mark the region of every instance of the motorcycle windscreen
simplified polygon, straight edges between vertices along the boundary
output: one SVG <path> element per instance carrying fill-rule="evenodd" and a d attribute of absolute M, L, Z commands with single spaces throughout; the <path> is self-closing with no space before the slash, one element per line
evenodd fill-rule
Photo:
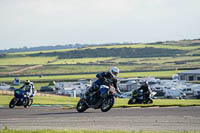
<path fill-rule="evenodd" d="M 18 98 L 22 98 L 23 96 L 23 90 L 17 89 L 16 89 L 14 93 L 15 97 Z"/>

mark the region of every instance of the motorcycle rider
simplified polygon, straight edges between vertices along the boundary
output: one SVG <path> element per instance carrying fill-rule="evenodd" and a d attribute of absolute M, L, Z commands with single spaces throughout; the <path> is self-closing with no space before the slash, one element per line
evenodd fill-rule
<path fill-rule="evenodd" d="M 31 99 L 33 97 L 34 91 L 34 87 L 33 82 L 29 81 L 31 80 L 26 80 L 23 86 L 19 88 L 22 89 L 25 91 L 25 92 L 27 96 L 27 97 Z"/>
<path fill-rule="evenodd" d="M 105 85 L 108 86 L 113 85 L 113 88 L 114 86 L 116 92 L 119 94 L 120 94 L 120 91 L 118 87 L 117 86 L 117 78 L 119 73 L 119 69 L 117 67 L 113 67 L 107 72 L 98 73 L 97 76 L 96 74 L 97 79 L 96 81 L 92 83 L 92 85 L 88 90 L 86 93 L 87 98 L 89 95 L 90 94 L 93 92 L 95 92 L 99 90 L 101 85 Z"/>
<path fill-rule="evenodd" d="M 140 88 L 139 89 L 139 90 L 143 90 L 143 96 L 144 100 L 148 100 L 146 99 L 150 98 L 150 96 L 152 92 L 152 91 L 149 86 L 148 83 L 149 82 L 144 81 L 146 82 L 142 82 L 142 84 Z"/>

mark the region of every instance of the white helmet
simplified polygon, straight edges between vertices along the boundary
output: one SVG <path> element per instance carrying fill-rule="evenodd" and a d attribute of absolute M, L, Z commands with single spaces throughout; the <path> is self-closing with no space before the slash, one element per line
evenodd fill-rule
<path fill-rule="evenodd" d="M 119 69 L 116 67 L 112 67 L 109 71 L 114 78 L 118 78 L 117 77 L 119 73 Z"/>

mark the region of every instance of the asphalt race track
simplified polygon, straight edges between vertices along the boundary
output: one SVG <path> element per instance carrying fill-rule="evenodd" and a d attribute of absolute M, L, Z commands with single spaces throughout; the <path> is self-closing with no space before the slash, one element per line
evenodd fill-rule
<path fill-rule="evenodd" d="M 0 108 L 0 129 L 6 126 L 10 129 L 24 129 L 28 130 L 43 129 L 71 129 L 102 130 L 116 130 L 139 131 L 141 130 L 146 131 L 192 131 L 200 130 L 200 107 L 183 107 L 161 108 L 124 108 L 112 109 L 108 112 L 104 113 L 99 110 L 88 109 L 85 113 L 79 113 L 74 109 L 64 109 L 57 107 L 32 107 L 25 109 L 22 107 L 16 107 L 15 109 L 11 109 L 4 107 L 6 108 Z"/>

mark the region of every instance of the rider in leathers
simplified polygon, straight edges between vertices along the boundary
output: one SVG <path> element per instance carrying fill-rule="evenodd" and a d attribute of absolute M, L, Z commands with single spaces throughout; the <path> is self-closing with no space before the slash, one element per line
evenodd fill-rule
<path fill-rule="evenodd" d="M 152 91 L 149 86 L 148 83 L 149 82 L 143 82 L 141 87 L 139 89 L 143 90 L 143 96 L 146 101 L 148 98 L 150 98 L 150 96 L 152 92 Z"/>
<path fill-rule="evenodd" d="M 95 82 L 94 81 L 92 85 L 86 93 L 86 97 L 87 96 L 91 93 L 100 89 L 100 86 L 103 85 L 109 86 L 112 85 L 115 89 L 116 92 L 120 94 L 120 91 L 118 87 L 117 86 L 117 77 L 119 73 L 119 69 L 117 67 L 113 67 L 107 72 L 98 73 L 96 76 L 98 78 Z"/>
<path fill-rule="evenodd" d="M 28 98 L 32 98 L 32 97 L 34 93 L 34 87 L 33 82 L 29 81 L 31 80 L 26 80 L 23 86 L 19 88 L 22 89 L 23 89 L 28 97 Z"/>

